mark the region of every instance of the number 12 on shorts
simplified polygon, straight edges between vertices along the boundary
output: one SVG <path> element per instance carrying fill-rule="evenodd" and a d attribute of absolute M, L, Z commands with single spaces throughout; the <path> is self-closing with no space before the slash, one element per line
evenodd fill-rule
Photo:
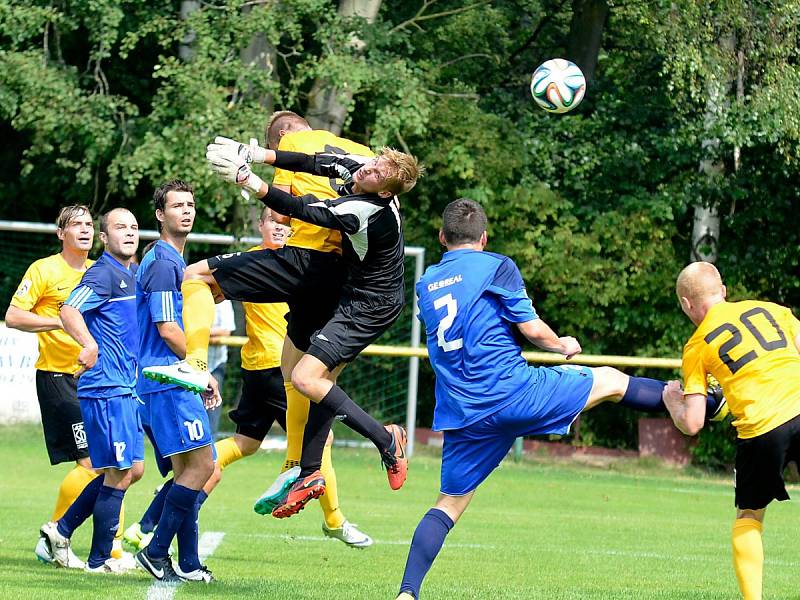
<path fill-rule="evenodd" d="M 446 307 L 447 311 L 446 315 L 440 321 L 437 331 L 437 344 L 442 348 L 444 352 L 448 352 L 461 349 L 463 345 L 463 338 L 459 338 L 449 341 L 445 341 L 445 332 L 452 326 L 456 316 L 458 307 L 455 299 L 451 294 L 447 294 L 439 298 L 434 301 L 433 305 L 436 310 Z"/>

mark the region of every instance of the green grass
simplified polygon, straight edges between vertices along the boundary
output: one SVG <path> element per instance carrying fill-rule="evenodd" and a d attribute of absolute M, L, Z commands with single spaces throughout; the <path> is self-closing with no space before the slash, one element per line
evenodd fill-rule
<path fill-rule="evenodd" d="M 461 522 L 454 528 L 422 588 L 425 599 L 702 599 L 736 598 L 738 594 L 730 559 L 730 530 L 733 513 L 731 485 L 719 479 L 689 476 L 657 465 L 627 462 L 604 468 L 539 461 L 504 464 L 479 491 Z M 178 589 L 175 598 L 348 599 L 393 599 L 401 579 L 410 539 L 418 521 L 434 500 L 438 487 L 438 457 L 415 456 L 405 488 L 391 493 L 374 451 L 335 449 L 342 507 L 346 515 L 377 540 L 374 547 L 358 551 L 322 537 L 320 509 L 313 504 L 297 517 L 281 521 L 253 514 L 251 504 L 276 475 L 282 455 L 264 452 L 231 466 L 201 512 L 201 531 L 222 531 L 226 536 L 208 563 L 218 580 L 213 586 L 185 585 Z M 50 515 L 56 487 L 68 466 L 49 467 L 38 427 L 0 427 L 0 442 L 4 459 L 0 473 L 0 600 L 20 598 L 72 599 L 107 598 L 144 599 L 153 580 L 141 572 L 122 577 L 91 575 L 39 565 L 33 554 L 38 528 Z M 800 560 L 797 538 L 800 510 L 796 501 L 771 505 L 765 529 L 765 598 L 800 598 L 797 574 Z M 144 479 L 126 494 L 129 522 L 141 515 L 159 478 L 152 463 L 148 463 Z M 77 554 L 85 559 L 90 541 L 91 524 L 85 524 L 72 540 Z"/>

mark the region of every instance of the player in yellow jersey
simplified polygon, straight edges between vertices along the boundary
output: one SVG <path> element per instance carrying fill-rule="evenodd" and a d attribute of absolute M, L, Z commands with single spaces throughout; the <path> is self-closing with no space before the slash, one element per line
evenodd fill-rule
<path fill-rule="evenodd" d="M 712 374 L 721 384 L 737 433 L 735 469 L 735 503 L 737 511 L 732 534 L 733 560 L 739 587 L 745 600 L 760 600 L 762 596 L 763 560 L 762 530 L 766 507 L 774 499 L 789 500 L 783 479 L 783 470 L 790 460 L 800 461 L 800 322 L 788 308 L 773 303 L 749 300 L 737 302 L 726 302 L 726 289 L 716 268 L 711 263 L 697 262 L 686 267 L 678 276 L 676 289 L 683 311 L 697 327 L 683 351 L 683 390 L 678 382 L 669 382 L 663 398 L 677 427 L 687 434 L 694 435 L 702 428 L 706 409 L 705 397 L 707 376 Z"/>
<path fill-rule="evenodd" d="M 63 329 L 59 316 L 59 310 L 93 261 L 87 259 L 94 239 L 93 219 L 87 206 L 71 205 L 61 209 L 57 221 L 57 235 L 62 244 L 61 252 L 36 261 L 27 269 L 5 315 L 6 326 L 20 330 L 37 333 L 39 354 L 36 364 L 36 385 L 47 451 L 52 465 L 74 461 L 77 465 L 62 479 L 51 521 L 58 521 L 89 482 L 97 476 L 90 462 L 84 425 L 77 396 L 77 380 L 72 376 L 80 369 L 77 361 L 81 348 Z M 45 541 L 41 536 L 35 550 L 37 555 L 43 562 L 53 562 Z M 70 567 L 83 568 L 83 563 L 72 554 L 68 563 Z"/>

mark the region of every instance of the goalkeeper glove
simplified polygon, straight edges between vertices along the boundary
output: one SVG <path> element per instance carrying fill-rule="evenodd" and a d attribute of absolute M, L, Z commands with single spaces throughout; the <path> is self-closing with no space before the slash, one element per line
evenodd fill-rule
<path fill-rule="evenodd" d="M 235 148 L 236 153 L 241 157 L 245 159 L 245 162 L 249 164 L 254 163 L 265 163 L 267 150 L 259 146 L 258 142 L 255 138 L 251 138 L 249 144 L 245 144 L 223 136 L 217 136 L 212 144 L 208 145 L 207 150 L 226 148 Z"/>
<path fill-rule="evenodd" d="M 248 163 L 235 146 L 230 144 L 208 144 L 206 157 L 212 169 L 226 181 L 238 185 L 251 194 L 258 194 L 263 184 L 263 180 L 252 172 Z"/>

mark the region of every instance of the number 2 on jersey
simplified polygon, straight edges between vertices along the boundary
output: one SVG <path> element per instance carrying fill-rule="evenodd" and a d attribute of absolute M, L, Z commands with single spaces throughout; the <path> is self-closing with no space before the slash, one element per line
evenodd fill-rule
<path fill-rule="evenodd" d="M 447 313 L 440 321 L 437 331 L 437 342 L 444 352 L 448 352 L 461 349 L 463 345 L 463 338 L 459 338 L 451 341 L 445 341 L 445 333 L 452 325 L 455 319 L 457 312 L 457 303 L 451 294 L 447 294 L 439 298 L 434 301 L 433 305 L 435 309 L 447 308 Z"/>
<path fill-rule="evenodd" d="M 786 335 L 769 312 L 763 308 L 757 307 L 744 312 L 739 320 L 752 335 L 760 347 L 767 351 L 788 347 Z M 726 331 L 732 336 L 719 347 L 718 352 L 720 359 L 730 370 L 733 375 L 744 366 L 758 357 L 758 353 L 753 349 L 735 359 L 730 355 L 731 351 L 743 341 L 742 330 L 730 323 L 724 323 L 706 335 L 705 340 L 708 344 Z M 757 327 L 753 319 L 757 315 L 761 315 L 772 327 L 777 334 L 777 339 L 768 340 Z"/>

